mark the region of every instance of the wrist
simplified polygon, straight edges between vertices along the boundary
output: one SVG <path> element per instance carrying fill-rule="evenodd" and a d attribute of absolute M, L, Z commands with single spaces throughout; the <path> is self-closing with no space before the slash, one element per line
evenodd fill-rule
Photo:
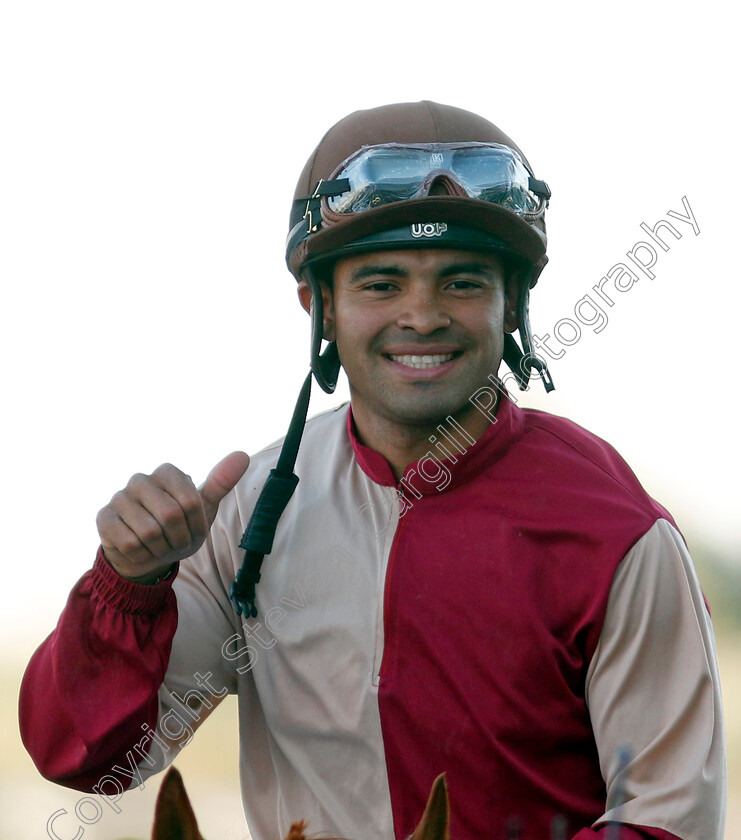
<path fill-rule="evenodd" d="M 164 578 L 167 573 L 171 572 L 168 580 L 162 580 L 159 584 L 155 584 L 156 576 L 149 575 L 149 584 L 140 582 L 147 579 L 144 575 L 138 581 L 133 581 L 121 575 L 109 561 L 101 547 L 99 547 L 91 575 L 91 582 L 95 596 L 108 606 L 118 611 L 131 614 L 140 613 L 154 614 L 160 612 L 174 596 L 172 584 L 178 572 L 179 564 L 175 563 L 172 569 L 161 570 L 158 574 Z"/>
<path fill-rule="evenodd" d="M 173 578 L 179 566 L 179 562 L 175 561 L 168 567 L 163 570 L 155 571 L 139 576 L 133 576 L 122 574 L 110 560 L 106 555 L 105 551 L 101 545 L 99 549 L 99 554 L 105 562 L 108 567 L 120 578 L 131 583 L 148 586 L 153 586 Z"/>
<path fill-rule="evenodd" d="M 178 567 L 178 562 L 176 561 L 167 569 L 157 574 L 146 575 L 141 577 L 126 577 L 125 579 L 131 582 L 136 583 L 141 585 L 152 586 L 171 579 L 174 575 Z"/>

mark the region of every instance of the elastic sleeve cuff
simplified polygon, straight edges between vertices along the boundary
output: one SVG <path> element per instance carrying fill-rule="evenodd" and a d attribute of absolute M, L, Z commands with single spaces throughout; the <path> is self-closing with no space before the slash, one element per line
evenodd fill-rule
<path fill-rule="evenodd" d="M 161 610 L 179 570 L 179 564 L 176 565 L 173 572 L 167 579 L 152 585 L 141 584 L 128 580 L 117 573 L 107 560 L 101 546 L 98 550 L 91 575 L 91 582 L 94 593 L 110 607 L 118 611 L 131 614 L 155 613 Z"/>

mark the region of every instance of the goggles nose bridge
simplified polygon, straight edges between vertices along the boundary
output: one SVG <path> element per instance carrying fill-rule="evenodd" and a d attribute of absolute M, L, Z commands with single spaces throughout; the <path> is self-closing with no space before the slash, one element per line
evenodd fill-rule
<path fill-rule="evenodd" d="M 446 195 L 466 198 L 469 194 L 456 175 L 451 170 L 438 168 L 429 172 L 425 177 L 420 192 L 421 196 L 446 196 Z"/>

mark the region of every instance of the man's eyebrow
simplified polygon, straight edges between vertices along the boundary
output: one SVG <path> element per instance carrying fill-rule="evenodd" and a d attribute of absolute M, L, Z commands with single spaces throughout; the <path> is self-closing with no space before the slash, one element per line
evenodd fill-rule
<path fill-rule="evenodd" d="M 351 273 L 350 280 L 351 283 L 357 283 L 370 277 L 381 275 L 385 276 L 400 277 L 404 276 L 408 273 L 398 266 L 392 264 L 391 265 L 378 264 L 363 266 L 358 268 Z"/>
<path fill-rule="evenodd" d="M 460 274 L 472 274 L 481 277 L 490 278 L 498 272 L 498 267 L 486 261 L 476 259 L 458 262 L 453 262 L 439 270 L 438 277 L 443 279 Z M 408 271 L 403 267 L 393 263 L 380 263 L 361 266 L 353 270 L 348 281 L 352 285 L 358 284 L 371 277 L 408 277 Z"/>
<path fill-rule="evenodd" d="M 477 274 L 481 276 L 490 276 L 497 273 L 498 268 L 489 263 L 482 261 L 468 261 L 470 262 L 453 263 L 441 269 L 439 276 L 442 278 L 461 273 L 472 274 Z"/>

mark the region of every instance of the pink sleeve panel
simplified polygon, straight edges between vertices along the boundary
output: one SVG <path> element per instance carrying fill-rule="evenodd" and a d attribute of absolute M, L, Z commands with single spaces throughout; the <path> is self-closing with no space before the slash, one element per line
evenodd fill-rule
<path fill-rule="evenodd" d="M 620 806 L 610 807 L 595 825 L 617 820 L 635 826 L 655 825 L 684 840 L 722 840 L 725 817 L 727 780 L 723 711 L 713 628 L 687 547 L 676 528 L 660 519 L 627 553 L 614 577 L 601 637 L 586 677 L 586 696 L 609 802 L 615 795 Z M 620 754 L 625 747 L 629 749 L 629 762 L 622 768 Z M 620 797 L 613 793 L 623 787 Z"/>
<path fill-rule="evenodd" d="M 20 725 L 22 740 L 43 777 L 79 790 L 91 791 L 93 786 L 144 737 L 143 726 L 156 726 L 158 711 L 158 692 L 166 671 L 178 619 L 176 599 L 171 587 L 173 579 L 151 586 L 133 583 L 117 575 L 99 548 L 93 569 L 83 576 L 72 591 L 54 632 L 38 648 L 26 670 L 20 692 Z"/>

